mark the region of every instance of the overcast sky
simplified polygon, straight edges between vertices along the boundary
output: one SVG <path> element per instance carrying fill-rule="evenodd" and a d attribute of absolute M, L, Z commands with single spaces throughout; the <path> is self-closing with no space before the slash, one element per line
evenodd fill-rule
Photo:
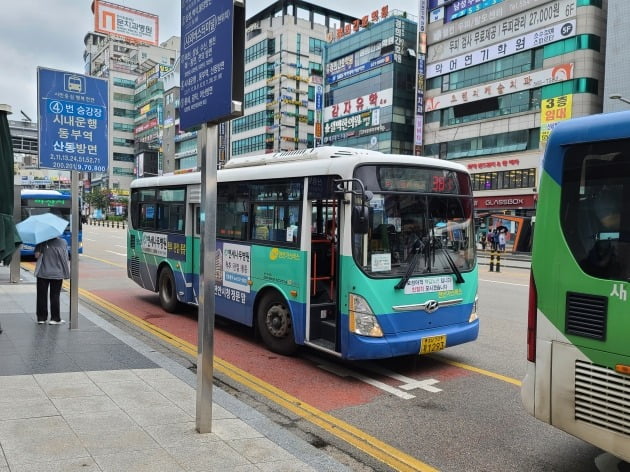
<path fill-rule="evenodd" d="M 83 41 L 86 34 L 95 28 L 91 6 L 92 0 L 3 0 L 0 16 L 0 102 L 11 105 L 14 113 L 8 119 L 21 120 L 23 110 L 33 121 L 37 121 L 37 66 L 84 74 L 83 59 L 84 45 Z M 159 15 L 160 43 L 174 35 L 180 35 L 180 2 L 176 0 L 113 0 L 109 2 Z M 310 2 L 348 14 L 361 17 L 385 5 L 389 6 L 390 10 L 404 10 L 417 18 L 418 0 L 313 0 Z M 248 18 L 271 4 L 273 0 L 246 0 L 246 14 Z"/>

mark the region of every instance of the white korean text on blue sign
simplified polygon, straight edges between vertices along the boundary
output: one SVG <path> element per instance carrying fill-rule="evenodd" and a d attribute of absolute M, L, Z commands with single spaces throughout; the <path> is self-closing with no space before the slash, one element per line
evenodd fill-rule
<path fill-rule="evenodd" d="M 106 172 L 108 165 L 108 84 L 106 80 L 68 72 L 38 68 L 39 132 L 39 155 L 40 167 L 85 172 Z"/>
<path fill-rule="evenodd" d="M 232 85 L 232 37 L 234 5 L 232 0 L 182 0 L 181 5 L 181 76 L 180 125 L 183 130 L 206 122 L 220 122 L 231 115 L 233 94 Z"/>

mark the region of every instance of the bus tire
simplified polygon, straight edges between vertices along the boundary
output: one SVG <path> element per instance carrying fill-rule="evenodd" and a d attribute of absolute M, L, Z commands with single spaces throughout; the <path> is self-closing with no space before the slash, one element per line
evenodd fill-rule
<path fill-rule="evenodd" d="M 293 324 L 290 310 L 285 300 L 276 291 L 265 294 L 258 305 L 257 316 L 257 325 L 261 336 L 266 346 L 273 352 L 284 355 L 291 355 L 295 353 L 297 349 L 295 342 L 293 330 Z"/>
<path fill-rule="evenodd" d="M 177 310 L 179 303 L 177 297 L 175 280 L 172 272 L 170 268 L 166 267 L 160 271 L 158 282 L 158 288 L 160 303 L 163 309 L 168 312 L 172 313 Z"/>

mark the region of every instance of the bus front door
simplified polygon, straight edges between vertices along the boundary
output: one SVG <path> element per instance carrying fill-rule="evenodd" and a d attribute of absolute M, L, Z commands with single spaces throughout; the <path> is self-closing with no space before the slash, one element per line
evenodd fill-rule
<path fill-rule="evenodd" d="M 338 299 L 338 237 L 337 200 L 318 200 L 312 202 L 313 216 L 311 239 L 311 258 L 309 332 L 308 340 L 310 344 L 332 351 L 339 352 Z"/>

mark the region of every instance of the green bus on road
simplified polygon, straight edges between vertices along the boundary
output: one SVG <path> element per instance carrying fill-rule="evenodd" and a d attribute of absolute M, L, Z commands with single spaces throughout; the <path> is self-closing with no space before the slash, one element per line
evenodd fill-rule
<path fill-rule="evenodd" d="M 476 308 L 478 286 L 473 217 L 473 202 L 470 176 L 463 166 L 448 161 L 347 148 L 325 147 L 231 159 L 217 175 L 216 241 L 215 308 L 218 315 L 255 328 L 271 351 L 291 355 L 300 344 L 346 359 L 371 359 L 428 353 L 477 339 L 479 325 Z M 200 172 L 137 179 L 131 183 L 127 260 L 128 276 L 142 287 L 158 293 L 163 309 L 175 312 L 179 303 L 197 304 L 199 292 L 200 238 L 202 221 Z"/>
<path fill-rule="evenodd" d="M 559 123 L 551 133 L 544 156 L 533 241 L 528 321 L 527 373 L 522 385 L 522 400 L 529 414 L 630 462 L 630 302 L 627 297 L 630 286 L 630 111 L 588 116 Z"/>

